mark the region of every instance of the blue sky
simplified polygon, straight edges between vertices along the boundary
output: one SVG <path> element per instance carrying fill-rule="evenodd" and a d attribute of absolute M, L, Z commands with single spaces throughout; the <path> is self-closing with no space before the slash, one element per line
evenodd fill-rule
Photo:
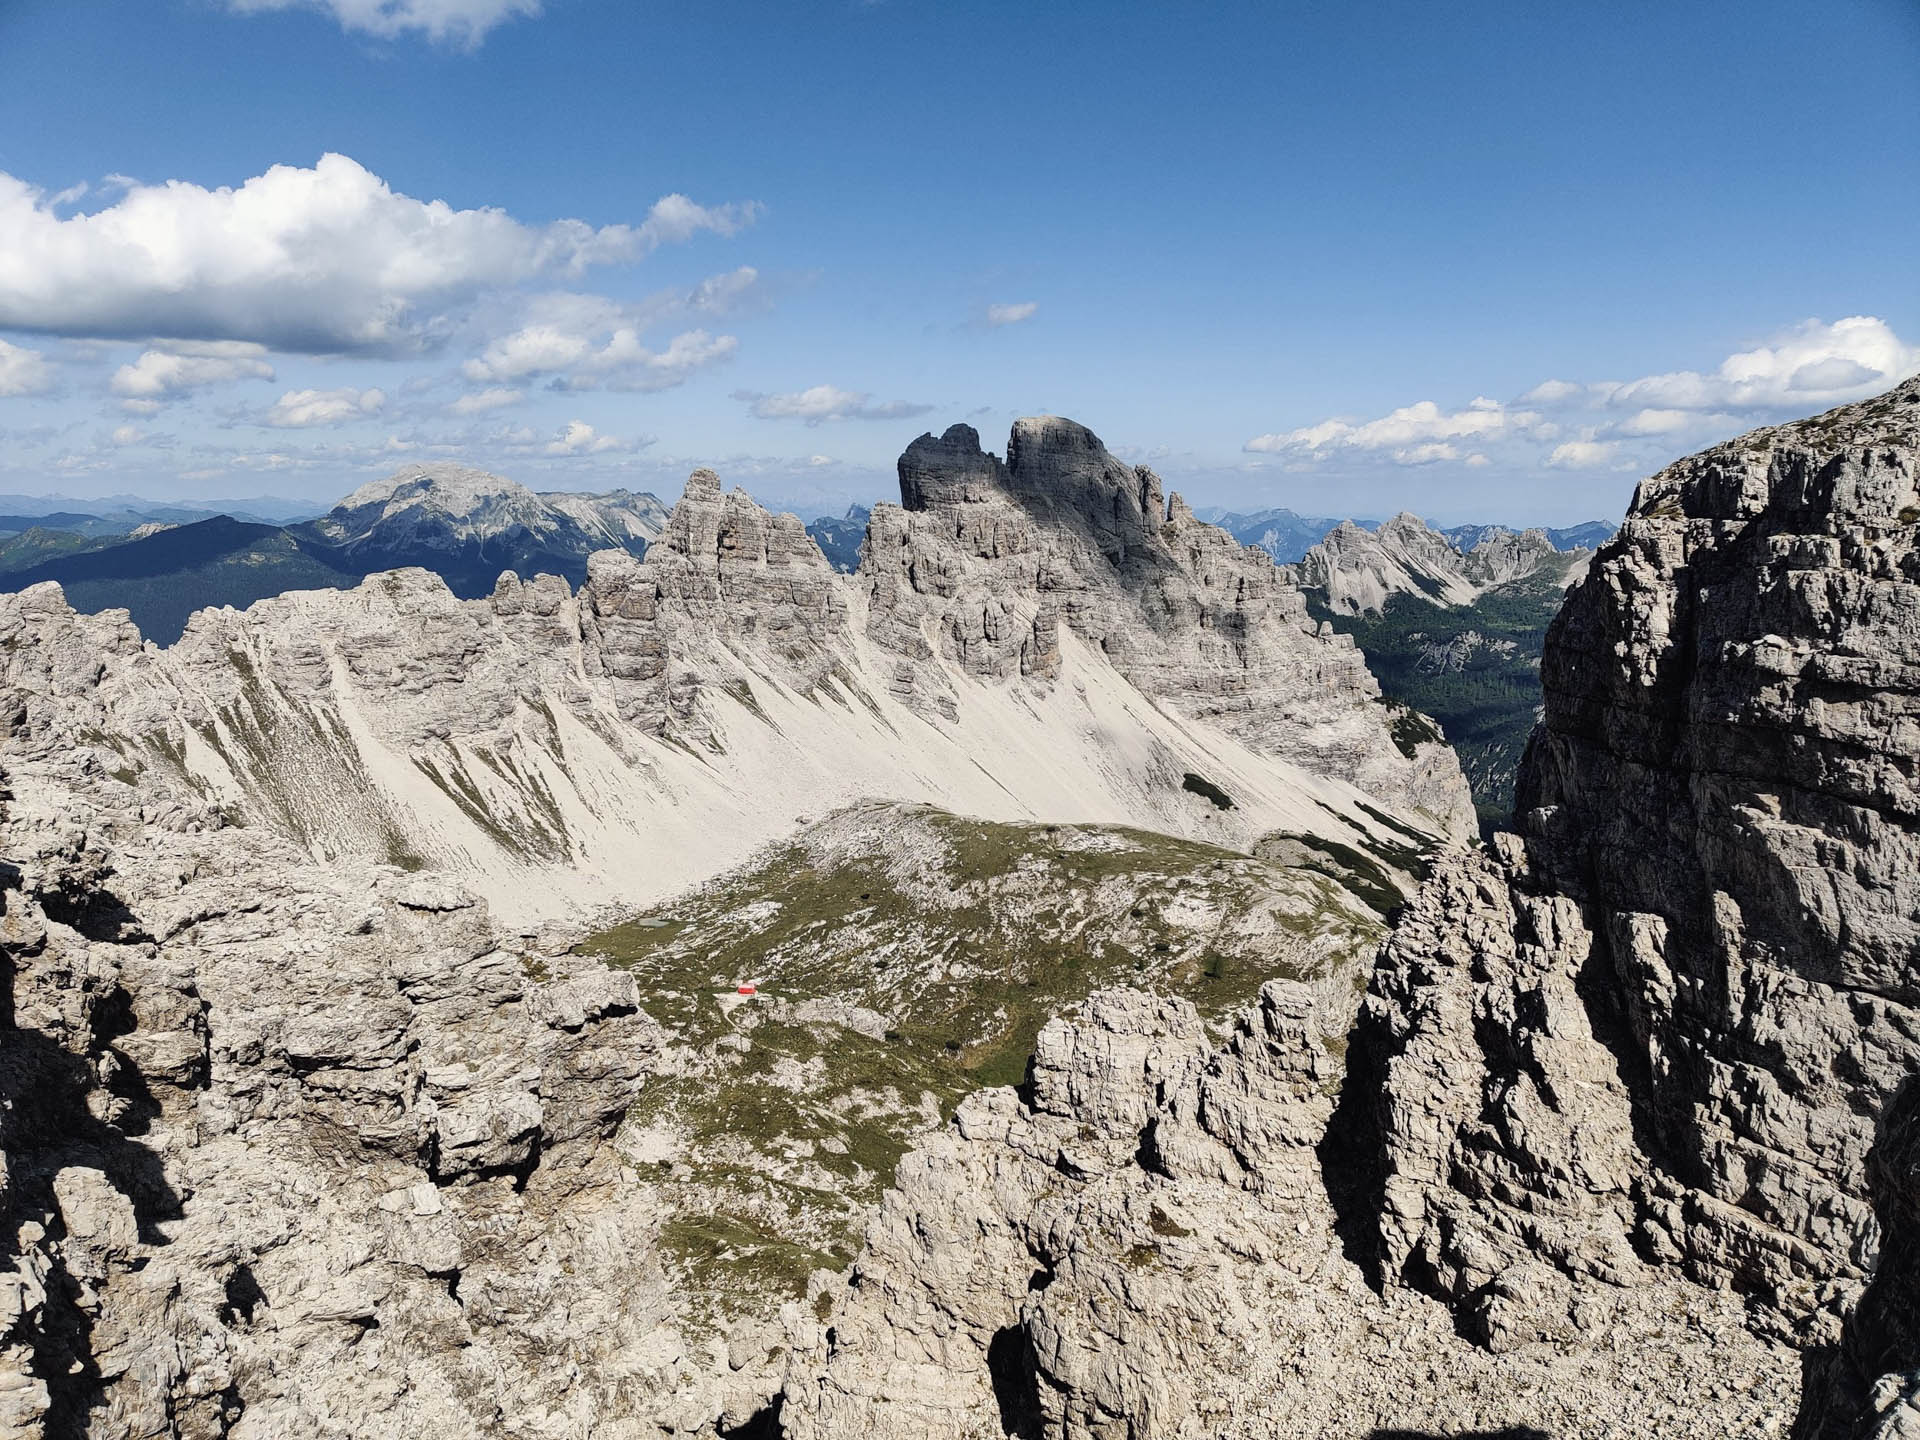
<path fill-rule="evenodd" d="M 892 491 L 891 459 L 914 434 L 967 418 L 997 447 L 1016 414 L 1069 413 L 1203 504 L 1548 523 L 1619 514 L 1640 475 L 1711 440 L 1871 392 L 1920 367 L 1920 7 L 1913 0 L 1569 5 L 1005 3 L 849 0 L 0 0 L 0 492 L 204 498 L 272 494 L 326 500 L 413 459 L 457 456 L 543 488 L 651 488 L 671 498 L 694 463 L 807 514 Z"/>

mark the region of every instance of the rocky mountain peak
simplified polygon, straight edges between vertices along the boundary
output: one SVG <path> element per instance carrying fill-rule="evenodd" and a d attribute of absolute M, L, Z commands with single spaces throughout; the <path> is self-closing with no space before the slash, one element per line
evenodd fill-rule
<path fill-rule="evenodd" d="M 1383 539 L 1392 539 L 1402 543 L 1423 544 L 1434 534 L 1420 517 L 1409 511 L 1404 510 L 1397 513 L 1379 526 L 1373 533 Z"/>
<path fill-rule="evenodd" d="M 912 512 L 999 500 L 1015 502 L 1043 524 L 1072 526 L 1089 534 L 1108 559 L 1119 563 L 1141 552 L 1145 538 L 1157 532 L 1166 520 L 1166 504 L 1159 478 L 1146 468 L 1129 465 L 1111 454 L 1092 430 L 1062 416 L 1019 418 L 1011 429 L 1005 462 L 981 449 L 978 434 L 970 425 L 955 424 L 937 439 L 929 433 L 917 439 L 899 459 L 902 508 Z"/>
<path fill-rule="evenodd" d="M 1006 493 L 1006 472 L 998 457 L 982 450 L 977 430 L 961 422 L 950 427 L 938 438 L 927 432 L 911 443 L 899 458 L 897 466 L 903 509 L 919 512 L 954 504 L 976 503 Z"/>
<path fill-rule="evenodd" d="M 471 518 L 484 509 L 506 505 L 536 515 L 541 505 L 531 489 L 511 479 L 452 462 L 431 462 L 403 467 L 384 479 L 366 484 L 345 497 L 334 508 L 333 514 L 364 512 L 377 505 L 386 516 L 415 505 L 459 519 Z"/>
<path fill-rule="evenodd" d="M 501 570 L 512 570 L 526 578 L 546 570 L 577 584 L 585 578 L 585 558 L 596 549 L 619 548 L 639 555 L 660 532 L 668 512 L 654 496 L 621 490 L 606 494 L 562 492 L 539 494 L 511 479 L 451 462 L 407 466 L 352 493 L 324 516 L 287 532 L 300 545 L 326 555 L 335 565 L 361 573 L 410 565 L 430 565 L 460 597 L 476 598 L 490 593 Z"/>
<path fill-rule="evenodd" d="M 1334 527 L 1290 571 L 1301 585 L 1317 592 L 1333 613 L 1351 616 L 1379 614 L 1397 594 L 1445 607 L 1471 605 L 1485 590 L 1539 574 L 1566 585 L 1584 568 L 1590 553 L 1584 550 L 1558 551 L 1544 530 L 1532 529 L 1517 533 L 1501 527 L 1470 527 L 1461 534 L 1473 541 L 1469 549 L 1410 512 L 1400 512 L 1373 531 L 1347 520 Z"/>

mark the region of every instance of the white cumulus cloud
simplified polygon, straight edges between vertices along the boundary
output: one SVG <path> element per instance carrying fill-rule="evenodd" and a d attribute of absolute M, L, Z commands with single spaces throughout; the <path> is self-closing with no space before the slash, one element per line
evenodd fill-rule
<path fill-rule="evenodd" d="M 641 337 L 648 326 L 687 303 L 685 295 L 632 307 L 590 295 L 562 292 L 530 297 L 521 326 L 494 339 L 462 368 L 467 379 L 477 384 L 508 384 L 544 375 L 554 375 L 553 388 L 569 390 L 604 388 L 651 393 L 681 385 L 696 371 L 729 359 L 738 351 L 738 338 L 697 329 L 679 333 L 659 350 L 648 345 Z"/>
<path fill-rule="evenodd" d="M 315 9 L 332 15 L 344 29 L 387 39 L 418 31 L 433 41 L 471 47 L 477 45 L 490 30 L 514 18 L 538 16 L 541 11 L 541 0 L 229 0 L 230 8 L 243 14 L 299 8 Z"/>
<path fill-rule="evenodd" d="M 16 346 L 0 339 L 0 397 L 26 396 L 44 393 L 53 386 L 53 369 L 41 352 Z"/>
<path fill-rule="evenodd" d="M 1547 459 L 1548 464 L 1556 468 L 1578 469 L 1593 468 L 1606 464 L 1613 456 L 1613 447 L 1609 443 L 1590 440 L 1574 440 L 1561 443 L 1552 450 Z"/>
<path fill-rule="evenodd" d="M 385 393 L 376 387 L 367 389 L 339 388 L 335 389 L 301 389 L 287 392 L 274 404 L 263 419 L 265 425 L 280 428 L 301 428 L 331 425 L 367 418 L 377 414 L 385 407 Z"/>
<path fill-rule="evenodd" d="M 1543 422 L 1537 411 L 1510 408 L 1486 397 L 1478 397 L 1462 410 L 1444 411 L 1433 401 L 1420 401 L 1375 420 L 1359 422 L 1333 418 L 1308 427 L 1256 436 L 1244 445 L 1246 452 L 1316 457 L 1342 450 L 1385 452 L 1400 464 L 1425 464 L 1456 457 L 1452 440 L 1478 440 L 1539 429 Z"/>
<path fill-rule="evenodd" d="M 874 403 L 872 395 L 823 384 L 798 392 L 779 394 L 745 391 L 735 391 L 733 398 L 747 404 L 751 415 L 761 419 L 801 419 L 809 425 L 846 420 L 887 420 L 909 418 L 928 412 L 932 406 L 907 402 Z"/>
<path fill-rule="evenodd" d="M 1380 458 L 1408 467 L 1454 461 L 1477 469 L 1497 462 L 1573 469 L 1650 464 L 1755 424 L 1804 416 L 1876 393 L 1920 372 L 1920 347 L 1906 343 L 1879 317 L 1855 316 L 1830 323 L 1809 319 L 1762 344 L 1729 356 L 1711 371 L 1677 370 L 1624 382 L 1547 379 L 1507 403 L 1482 396 L 1456 411 L 1425 400 L 1374 419 L 1330 418 L 1308 426 L 1254 436 L 1243 449 L 1313 463 L 1340 454 Z"/>
<path fill-rule="evenodd" d="M 449 407 L 453 414 L 466 416 L 486 413 L 518 404 L 525 398 L 524 391 L 512 388 L 494 387 L 460 395 Z"/>
<path fill-rule="evenodd" d="M 544 449 L 548 456 L 573 456 L 625 451 L 637 448 L 634 443 L 614 436 L 600 433 L 590 424 L 576 419 L 569 422 Z"/>
<path fill-rule="evenodd" d="M 1604 388 L 1610 408 L 1645 409 L 1810 412 L 1867 396 L 1920 371 L 1920 348 L 1903 342 L 1882 319 L 1856 315 L 1828 324 L 1813 318 L 1765 344 L 1730 356 L 1713 372 L 1675 371 Z"/>
<path fill-rule="evenodd" d="M 274 369 L 264 358 L 266 349 L 258 344 L 230 341 L 161 341 L 116 371 L 110 382 L 110 390 L 122 399 L 124 408 L 135 413 L 152 413 L 161 402 L 175 399 L 193 390 L 245 379 L 274 379 Z"/>
<path fill-rule="evenodd" d="M 1039 310 L 1038 302 L 996 303 L 988 305 L 986 315 L 987 325 L 996 328 L 1016 324 L 1031 318 Z"/>
<path fill-rule="evenodd" d="M 309 169 L 280 164 L 236 187 L 209 189 L 189 183 L 132 184 L 107 208 L 61 218 L 52 196 L 0 171 L 0 327 L 81 337 L 138 338 L 151 335 L 254 342 L 279 351 L 407 353 L 443 338 L 458 308 L 479 294 L 549 274 L 580 274 L 591 266 L 632 263 L 657 248 L 706 230 L 729 235 L 752 221 L 753 205 L 704 207 L 677 193 L 657 201 L 641 224 L 594 227 L 575 219 L 530 226 L 495 208 L 461 209 L 400 194 L 351 158 L 330 152 Z"/>

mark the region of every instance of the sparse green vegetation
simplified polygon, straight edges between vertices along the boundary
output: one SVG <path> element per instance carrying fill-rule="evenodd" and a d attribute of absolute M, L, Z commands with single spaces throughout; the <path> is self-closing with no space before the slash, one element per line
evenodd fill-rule
<path fill-rule="evenodd" d="M 1340 883 L 1362 899 L 1389 922 L 1405 904 L 1405 897 L 1383 865 L 1350 846 L 1318 836 L 1290 833 L 1267 837 L 1260 843 L 1260 853 L 1313 869 Z M 1304 857 L 1297 855 L 1295 847 L 1310 853 Z"/>
<path fill-rule="evenodd" d="M 1442 733 L 1428 717 L 1402 703 L 1390 700 L 1383 696 L 1383 703 L 1387 704 L 1391 712 L 1390 735 L 1395 745 L 1406 758 L 1416 759 L 1420 745 L 1441 742 Z"/>
<path fill-rule="evenodd" d="M 748 1295 L 799 1295 L 807 1270 L 853 1254 L 865 1209 L 877 1201 L 902 1153 L 976 1088 L 1021 1081 L 1040 1026 L 1096 989 L 1120 983 L 1187 997 L 1207 1016 L 1222 1020 L 1275 975 L 1310 979 L 1369 955 L 1382 930 L 1368 908 L 1379 866 L 1285 866 L 1209 845 L 1125 828 L 995 824 L 897 805 L 851 812 L 672 907 L 603 932 L 580 947 L 636 974 L 645 1008 L 701 1057 L 682 1074 L 650 1083 L 630 1110 L 628 1134 L 647 1137 L 646 1154 L 669 1154 L 655 1181 L 687 1224 L 662 1237 L 669 1256 L 703 1304 L 727 1311 Z M 728 1229 L 726 1264 L 710 1278 L 714 1230 L 692 1222 L 706 1215 L 759 1230 L 765 1239 Z M 731 993 L 742 980 L 759 986 L 758 997 L 741 1003 Z"/>

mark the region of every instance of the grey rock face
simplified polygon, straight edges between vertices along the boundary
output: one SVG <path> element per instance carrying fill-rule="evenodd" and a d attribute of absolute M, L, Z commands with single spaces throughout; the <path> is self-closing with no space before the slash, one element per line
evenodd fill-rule
<path fill-rule="evenodd" d="M 969 674 L 997 678 L 1057 675 L 1065 631 L 1102 655 L 1143 692 L 1191 717 L 1215 724 L 1253 747 L 1322 773 L 1346 775 L 1371 792 L 1428 814 L 1446 834 L 1472 833 L 1470 801 L 1451 754 L 1438 744 L 1415 744 L 1409 757 L 1393 742 L 1378 688 L 1352 644 L 1308 620 L 1304 599 L 1266 554 L 1198 521 L 1178 495 L 1164 500 L 1158 476 L 1115 459 L 1089 429 L 1056 416 L 1016 421 L 1004 462 L 980 450 L 978 433 L 964 424 L 914 442 L 900 459 L 901 507 L 876 507 L 857 580 L 868 590 L 868 637 L 893 655 L 893 687 L 904 700 L 931 711 L 949 711 L 953 702 L 935 657 Z"/>
<path fill-rule="evenodd" d="M 1772 1324 L 1806 1344 L 1830 1344 L 1884 1243 L 1867 1196 L 1877 1116 L 1920 1061 L 1920 810 L 1912 780 L 1920 711 L 1920 557 L 1914 552 L 1920 385 L 1911 383 L 1878 399 L 1732 441 L 1653 476 L 1553 626 L 1543 671 L 1547 703 L 1522 775 L 1518 817 L 1526 839 L 1498 864 L 1445 866 L 1386 951 L 1368 1006 L 1384 1037 L 1385 1254 L 1389 1267 L 1481 1311 L 1498 1305 L 1502 1267 L 1545 1259 L 1586 1296 L 1635 1282 L 1640 1260 L 1753 1295 Z"/>
<path fill-rule="evenodd" d="M 1805 1314 L 1826 1281 L 1862 1275 L 1878 1245 L 1863 1181 L 1877 1113 L 1920 1060 L 1920 800 L 1912 775 L 1920 743 L 1920 488 L 1920 385 L 1910 383 L 1882 398 L 1728 443 L 1644 482 L 1620 536 L 1604 550 L 1554 627 L 1543 672 L 1548 708 L 1521 780 L 1519 810 L 1543 881 L 1582 901 L 1600 935 L 1629 1043 L 1623 1051 L 1663 1193 L 1648 1202 L 1650 1230 L 1696 1273 L 1767 1289 L 1788 1314 Z"/>
<path fill-rule="evenodd" d="M 1641 1279 L 1642 1267 L 1629 1242 L 1638 1169 L 1629 1100 L 1612 1054 L 1595 1037 L 1578 985 L 1593 946 L 1576 903 L 1554 894 L 1531 894 L 1498 866 L 1465 859 L 1444 864 L 1405 913 L 1374 974 L 1360 1040 L 1390 1053 L 1378 1098 L 1385 1165 L 1378 1222 L 1390 1274 L 1420 1276 L 1466 1302 L 1475 1333 L 1496 1352 L 1578 1331 L 1565 1275 L 1591 1277 L 1622 1287 Z"/>
<path fill-rule="evenodd" d="M 1849 1321 L 1837 1353 L 1813 1370 L 1795 1434 L 1803 1440 L 1844 1440 L 1848 1437 L 1869 1437 L 1873 1440 L 1908 1440 L 1920 1432 L 1920 1078 L 1910 1078 L 1881 1115 L 1879 1137 L 1868 1159 L 1868 1184 L 1883 1239 L 1875 1274 Z"/>
<path fill-rule="evenodd" d="M 1738 1302 L 1683 1285 L 1637 1288 L 1610 1307 L 1580 1306 L 1551 1263 L 1509 1265 L 1502 1274 L 1499 1325 L 1516 1343 L 1498 1357 L 1460 1338 L 1445 1310 L 1402 1293 L 1376 1297 L 1343 1249 L 1322 1154 L 1334 1110 L 1347 1012 L 1335 995 L 1277 980 L 1216 1045 L 1184 1006 L 1111 991 L 1042 1032 L 1027 1093 L 984 1091 L 963 1102 L 950 1129 L 906 1158 L 845 1287 L 820 1279 L 821 1338 L 792 1358 L 780 1416 L 789 1436 L 1044 1437 L 1359 1436 L 1539 1427 L 1560 1438 L 1660 1432 L 1757 1434 L 1783 1427 L 1798 1376 L 1798 1357 L 1746 1334 Z"/>
<path fill-rule="evenodd" d="M 390 867 L 313 867 L 284 840 L 216 824 L 170 831 L 111 808 L 115 784 L 74 759 L 34 761 L 8 777 L 15 792 L 0 815 L 0 937 L 7 1019 L 0 1031 L 0 1434 L 253 1439 L 515 1433 L 578 1437 L 670 1432 L 690 1406 L 701 1424 L 764 1404 L 771 1377 L 705 1354 L 653 1252 L 662 1216 L 611 1146 L 616 1127 L 660 1053 L 661 1032 L 640 1010 L 631 976 L 498 934 L 473 896 Z"/>

